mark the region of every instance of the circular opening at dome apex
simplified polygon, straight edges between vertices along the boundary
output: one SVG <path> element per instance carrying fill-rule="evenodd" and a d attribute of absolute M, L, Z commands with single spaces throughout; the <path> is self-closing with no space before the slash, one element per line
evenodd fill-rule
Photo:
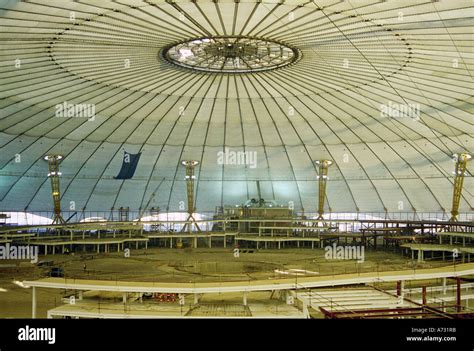
<path fill-rule="evenodd" d="M 179 66 L 199 71 L 225 73 L 240 73 L 264 71 L 283 67 L 295 62 L 302 56 L 298 49 L 292 48 L 282 43 L 261 38 L 256 38 L 236 36 L 223 36 L 221 37 L 197 38 L 174 44 L 165 48 L 161 52 L 162 58 L 171 63 Z"/>

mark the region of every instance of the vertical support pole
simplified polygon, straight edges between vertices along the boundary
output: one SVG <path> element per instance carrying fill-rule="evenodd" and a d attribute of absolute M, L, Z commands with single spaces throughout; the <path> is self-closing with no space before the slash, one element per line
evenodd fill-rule
<path fill-rule="evenodd" d="M 422 286 L 422 304 L 425 305 L 427 304 L 426 295 L 426 286 Z"/>
<path fill-rule="evenodd" d="M 402 301 L 404 298 L 404 282 L 403 280 L 401 281 L 397 281 L 397 291 L 396 295 L 400 297 L 401 297 Z"/>
<path fill-rule="evenodd" d="M 247 294 L 248 295 L 247 291 L 244 291 L 243 296 L 243 305 L 246 306 L 247 306 L 247 296 L 248 298 Z"/>
<path fill-rule="evenodd" d="M 456 277 L 456 290 L 457 288 L 456 294 L 456 298 L 457 312 L 461 312 L 461 279 L 460 277 Z"/>
<path fill-rule="evenodd" d="M 423 262 L 423 250 L 419 249 L 418 252 L 418 262 L 421 263 Z"/>
<path fill-rule="evenodd" d="M 32 287 L 32 319 L 36 319 L 37 311 L 37 304 L 36 291 L 36 287 Z"/>
<path fill-rule="evenodd" d="M 303 314 L 305 318 L 309 319 L 310 317 L 308 306 L 308 302 L 305 298 L 302 302 L 303 302 Z"/>

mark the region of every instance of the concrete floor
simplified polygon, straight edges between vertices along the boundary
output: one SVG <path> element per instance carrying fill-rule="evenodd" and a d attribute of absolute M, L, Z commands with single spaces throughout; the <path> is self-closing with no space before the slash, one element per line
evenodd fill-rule
<path fill-rule="evenodd" d="M 291 269 L 307 270 L 320 275 L 330 275 L 340 273 L 386 271 L 413 267 L 412 261 L 396 253 L 377 251 L 365 251 L 365 263 L 358 264 L 354 261 L 334 260 L 325 260 L 323 249 L 306 249 L 262 250 L 251 253 L 241 253 L 240 258 L 235 258 L 231 249 L 160 249 L 153 248 L 146 250 L 132 250 L 128 259 L 122 253 L 94 254 L 92 259 L 85 260 L 79 255 L 48 255 L 47 260 L 54 260 L 54 264 L 62 266 L 67 276 L 78 278 L 175 282 L 194 282 L 209 281 L 263 279 L 280 276 L 275 270 L 286 271 L 291 273 Z M 36 279 L 45 276 L 48 269 L 22 263 L 18 268 L 0 267 L 0 288 L 8 290 L 4 292 L 0 291 L 0 318 L 31 318 L 31 291 L 16 285 L 11 282 Z M 38 317 L 45 318 L 47 310 L 62 305 L 61 299 L 65 292 L 52 289 L 38 289 Z M 238 294 L 226 294 L 224 295 L 205 295 L 202 302 L 211 303 L 242 303 L 242 296 Z M 264 306 L 270 299 L 268 292 L 249 297 L 249 304 L 256 303 Z M 449 264 L 449 262 L 433 261 L 420 264 L 415 262 L 418 268 L 436 267 Z M 4 265 L 19 262 L 3 261 Z M 85 272 L 83 268 L 84 262 L 88 266 Z"/>

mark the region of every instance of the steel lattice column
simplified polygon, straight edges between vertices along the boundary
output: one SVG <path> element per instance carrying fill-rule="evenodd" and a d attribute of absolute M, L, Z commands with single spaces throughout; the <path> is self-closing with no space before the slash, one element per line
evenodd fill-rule
<path fill-rule="evenodd" d="M 450 221 L 457 221 L 457 217 L 459 213 L 459 207 L 463 188 L 464 178 L 466 172 L 467 166 L 467 162 L 473 157 L 469 154 L 463 153 L 453 155 L 455 163 L 455 177 L 453 189 L 452 207 L 451 212 L 451 217 Z"/>
<path fill-rule="evenodd" d="M 186 171 L 186 178 L 185 176 L 187 191 L 188 209 L 187 207 L 188 216 L 187 221 L 192 221 L 193 223 L 186 223 L 183 227 L 182 231 L 186 231 L 186 227 L 190 233 L 191 231 L 192 224 L 194 224 L 199 231 L 201 230 L 195 221 L 193 214 L 195 210 L 194 201 L 194 183 L 195 177 L 194 172 L 195 168 L 199 163 L 199 161 L 191 160 L 185 160 L 181 162 L 184 167 L 185 165 Z"/>
<path fill-rule="evenodd" d="M 65 222 L 61 214 L 60 195 L 60 183 L 59 179 L 61 174 L 59 171 L 59 164 L 63 157 L 60 155 L 48 155 L 43 158 L 48 162 L 48 170 L 49 168 L 48 176 L 51 180 L 51 184 L 52 196 L 54 204 L 54 211 L 53 224 L 61 224 Z"/>
<path fill-rule="evenodd" d="M 319 166 L 319 173 L 317 177 L 319 182 L 318 205 L 318 214 L 319 214 L 317 219 L 323 219 L 325 199 L 326 195 L 326 188 L 328 177 L 328 168 L 333 162 L 329 160 L 319 160 L 314 162 Z"/>

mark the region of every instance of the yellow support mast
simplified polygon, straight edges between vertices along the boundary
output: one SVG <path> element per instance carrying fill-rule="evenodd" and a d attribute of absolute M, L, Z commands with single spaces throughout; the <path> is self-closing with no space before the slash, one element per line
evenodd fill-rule
<path fill-rule="evenodd" d="M 317 178 L 319 183 L 318 204 L 318 220 L 323 220 L 324 208 L 325 201 L 326 195 L 326 188 L 328 177 L 328 169 L 331 164 L 332 166 L 332 161 L 328 160 L 317 160 L 315 162 L 319 170 Z"/>
<path fill-rule="evenodd" d="M 188 213 L 188 217 L 186 221 L 192 223 L 186 223 L 183 227 L 181 231 L 184 232 L 187 228 L 188 233 L 192 231 L 192 225 L 195 225 L 198 231 L 201 231 L 193 215 L 195 210 L 194 201 L 194 183 L 195 177 L 194 172 L 195 168 L 199 163 L 199 161 L 193 160 L 184 160 L 180 163 L 186 168 L 186 176 L 185 178 L 187 187 Z"/>
<path fill-rule="evenodd" d="M 48 162 L 48 170 L 49 168 L 48 176 L 51 182 L 52 196 L 54 204 L 54 215 L 52 224 L 64 224 L 65 222 L 61 214 L 60 193 L 60 183 L 59 179 L 62 173 L 59 170 L 59 164 L 63 157 L 62 155 L 52 154 L 44 156 L 44 160 Z"/>
<path fill-rule="evenodd" d="M 451 217 L 450 222 L 456 222 L 459 211 L 459 207 L 462 193 L 463 185 L 467 167 L 467 162 L 473 157 L 467 153 L 459 153 L 452 156 L 455 162 L 455 170 L 454 174 L 455 176 L 453 190 L 452 206 L 451 213 Z"/>

